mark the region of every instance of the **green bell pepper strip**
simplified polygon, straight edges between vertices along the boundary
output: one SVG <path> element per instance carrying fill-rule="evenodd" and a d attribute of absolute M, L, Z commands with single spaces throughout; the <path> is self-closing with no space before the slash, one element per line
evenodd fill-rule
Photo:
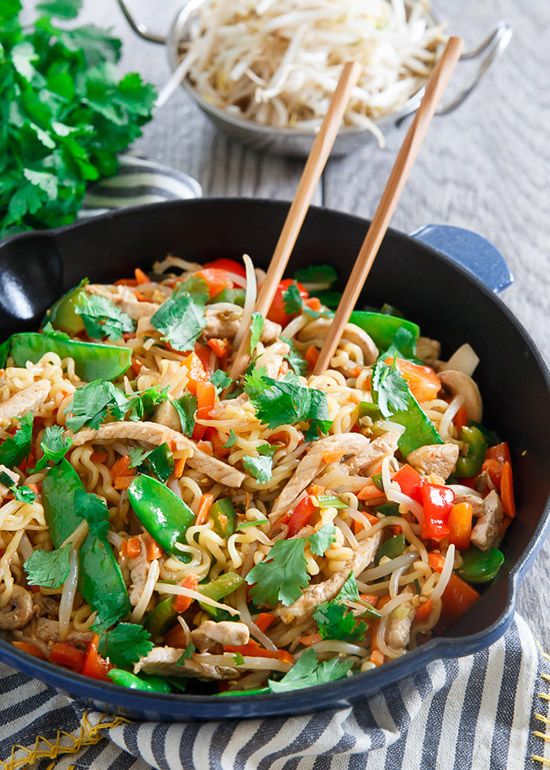
<path fill-rule="evenodd" d="M 161 677 L 152 675 L 140 677 L 122 669 L 113 668 L 107 674 L 113 683 L 129 689 L 160 693 L 171 693 L 172 689 L 169 683 Z"/>
<path fill-rule="evenodd" d="M 139 475 L 132 482 L 128 490 L 128 499 L 136 515 L 145 528 L 163 550 L 171 554 L 178 555 L 176 543 L 184 543 L 187 530 L 195 521 L 195 515 L 188 505 L 165 485 L 153 477 L 145 475 Z"/>
<path fill-rule="evenodd" d="M 234 533 L 235 529 L 236 511 L 230 498 L 226 497 L 218 500 L 212 505 L 210 512 L 210 518 L 212 519 L 216 533 L 225 538 L 229 537 Z"/>
<path fill-rule="evenodd" d="M 214 304 L 220 302 L 227 302 L 244 307 L 245 295 L 245 290 L 240 288 L 225 288 L 206 303 L 209 304 Z"/>
<path fill-rule="evenodd" d="M 159 602 L 149 614 L 144 622 L 144 626 L 149 632 L 154 640 L 163 636 L 175 623 L 177 615 L 173 607 L 173 598 L 171 596 Z"/>
<path fill-rule="evenodd" d="M 406 546 L 405 537 L 402 533 L 391 537 L 380 546 L 375 557 L 375 563 L 377 564 L 384 556 L 393 559 L 403 554 Z"/>
<path fill-rule="evenodd" d="M 70 290 L 53 304 L 46 314 L 46 320 L 50 322 L 55 329 L 74 335 L 84 331 L 85 327 L 82 317 L 76 310 L 80 298 L 84 292 L 82 284 Z"/>
<path fill-rule="evenodd" d="M 366 416 L 370 417 L 374 421 L 381 419 L 382 415 L 380 410 L 377 404 L 370 402 L 363 401 L 359 403 L 359 418 Z"/>
<path fill-rule="evenodd" d="M 485 459 L 487 448 L 487 443 L 483 434 L 479 428 L 472 426 L 465 426 L 461 428 L 460 436 L 460 440 L 464 442 L 466 447 L 466 454 L 458 459 L 455 470 L 454 475 L 459 478 L 470 478 L 478 475 L 481 471 L 483 463 Z"/>
<path fill-rule="evenodd" d="M 405 357 L 415 356 L 416 345 L 420 332 L 419 326 L 412 322 L 389 314 L 367 311 L 353 311 L 349 321 L 367 332 L 379 349 L 383 351 L 395 345 Z M 405 335 L 400 330 L 405 330 Z"/>
<path fill-rule="evenodd" d="M 237 690 L 220 692 L 215 695 L 221 697 L 258 695 L 269 694 L 271 693 L 271 687 L 264 687 L 262 688 L 256 688 L 248 690 Z"/>
<path fill-rule="evenodd" d="M 25 366 L 28 360 L 35 364 L 44 355 L 49 352 L 57 353 L 62 359 L 72 357 L 75 362 L 75 370 L 78 376 L 85 381 L 102 380 L 114 380 L 126 372 L 131 365 L 132 351 L 128 347 L 90 343 L 63 338 L 54 334 L 40 333 L 15 333 L 9 340 L 9 354 L 13 359 L 16 366 Z"/>
<path fill-rule="evenodd" d="M 377 507 L 376 510 L 377 513 L 380 513 L 385 516 L 399 516 L 399 503 L 388 502 Z"/>
<path fill-rule="evenodd" d="M 209 582 L 198 586 L 197 591 L 214 600 L 219 601 L 237 590 L 244 583 L 244 578 L 235 573 L 228 572 Z M 214 618 L 218 617 L 219 613 L 224 611 L 210 605 L 199 602 L 200 607 Z"/>
<path fill-rule="evenodd" d="M 109 620 L 113 623 L 130 612 L 131 606 L 122 574 L 111 547 L 106 539 L 89 532 L 79 549 L 79 588 L 86 602 L 96 611 L 103 621 Z M 63 459 L 59 464 L 51 468 L 44 478 L 42 489 L 42 497 L 45 516 L 54 547 L 59 548 L 81 523 L 83 519 L 78 513 L 74 503 L 76 491 L 85 489 L 77 473 L 69 462 Z"/>
<path fill-rule="evenodd" d="M 494 547 L 485 552 L 472 546 L 468 550 L 461 553 L 463 563 L 458 572 L 459 576 L 467 582 L 472 583 L 483 583 L 491 581 L 495 578 L 503 564 L 505 559 L 504 554 L 498 549 Z"/>

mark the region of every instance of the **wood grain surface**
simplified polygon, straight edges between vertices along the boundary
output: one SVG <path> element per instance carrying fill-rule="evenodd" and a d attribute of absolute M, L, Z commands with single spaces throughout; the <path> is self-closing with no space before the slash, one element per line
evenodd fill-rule
<path fill-rule="evenodd" d="M 550 275 L 550 0 L 459 0 L 433 0 L 438 17 L 449 20 L 449 30 L 464 37 L 467 46 L 477 44 L 501 18 L 512 23 L 515 33 L 510 47 L 476 93 L 456 113 L 435 120 L 394 219 L 393 226 L 408 233 L 425 223 L 447 223 L 467 227 L 484 235 L 502 250 L 517 280 L 502 297 L 531 334 L 546 358 L 550 359 L 549 309 Z M 258 155 L 219 135 L 181 90 L 162 109 L 134 150 L 191 174 L 202 183 L 205 195 L 249 196 L 291 199 L 301 170 L 301 162 Z M 331 161 L 315 202 L 364 216 L 371 216 L 405 129 L 388 132 L 386 148 L 380 150 L 373 141 L 351 158 Z M 162 85 L 169 73 L 165 52 L 158 46 L 138 40 L 128 28 L 114 0 L 86 0 L 85 20 L 111 27 L 124 41 L 123 69 L 138 69 L 155 84 Z M 519 610 L 529 621 L 537 638 L 550 650 L 550 630 L 548 594 L 550 590 L 550 542 L 546 543 L 520 589 Z M 166 30 L 178 6 L 177 0 L 128 0 L 141 18 L 157 31 Z M 475 66 L 466 62 L 457 69 L 456 82 L 474 73 Z"/>

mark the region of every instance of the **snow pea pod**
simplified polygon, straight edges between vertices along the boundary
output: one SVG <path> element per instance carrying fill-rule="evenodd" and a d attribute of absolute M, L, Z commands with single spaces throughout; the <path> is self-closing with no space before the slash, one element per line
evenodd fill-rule
<path fill-rule="evenodd" d="M 353 311 L 349 321 L 367 332 L 379 349 L 383 351 L 395 345 L 404 356 L 410 357 L 415 355 L 416 345 L 420 332 L 419 326 L 411 321 L 388 314 L 368 311 Z"/>
<path fill-rule="evenodd" d="M 145 528 L 163 550 L 171 554 L 178 554 L 176 543 L 184 543 L 187 530 L 195 521 L 195 515 L 186 503 L 164 484 L 150 476 L 144 475 L 138 475 L 132 482 L 128 490 L 128 497 L 134 512 Z"/>
<path fill-rule="evenodd" d="M 113 668 L 108 673 L 109 678 L 116 684 L 130 689 L 161 693 L 170 693 L 172 689 L 168 682 L 163 677 L 151 675 L 140 677 L 122 669 Z"/>
<path fill-rule="evenodd" d="M 218 697 L 241 696 L 258 695 L 269 694 L 272 692 L 270 687 L 265 687 L 261 688 L 257 688 L 246 690 L 237 690 L 220 692 L 215 695 L 220 696 Z"/>
<path fill-rule="evenodd" d="M 116 560 L 111 547 L 106 538 L 97 535 L 90 531 L 79 548 L 79 588 L 86 602 L 97 612 L 101 621 L 112 623 L 129 613 L 131 608 L 127 591 L 120 568 Z M 50 470 L 43 480 L 42 495 L 45 516 L 53 544 L 57 549 L 84 520 L 75 507 L 75 495 L 78 490 L 85 490 L 80 478 L 70 463 L 64 459 Z"/>
<path fill-rule="evenodd" d="M 54 334 L 42 333 L 15 333 L 9 340 L 9 350 L 6 356 L 11 355 L 16 366 L 24 366 L 29 361 L 36 363 L 44 355 L 49 352 L 55 353 L 62 358 L 74 358 L 76 374 L 83 380 L 92 381 L 97 379 L 106 380 L 113 380 L 125 373 L 131 364 L 132 351 L 127 347 L 84 342 L 65 338 Z"/>
<path fill-rule="evenodd" d="M 470 478 L 479 474 L 486 456 L 487 444 L 485 437 L 479 428 L 472 426 L 465 426 L 461 428 L 460 439 L 464 442 L 466 449 L 466 454 L 458 459 L 456 466 L 454 475 L 458 478 Z"/>
<path fill-rule="evenodd" d="M 486 551 L 482 551 L 474 546 L 461 553 L 463 563 L 461 567 L 458 571 L 459 576 L 469 583 L 483 583 L 488 582 L 494 579 L 498 573 L 504 562 L 504 554 L 498 549 L 493 547 Z"/>
<path fill-rule="evenodd" d="M 233 534 L 235 527 L 236 511 L 230 498 L 226 497 L 218 500 L 213 504 L 209 514 L 213 522 L 215 531 L 222 537 L 226 538 Z"/>

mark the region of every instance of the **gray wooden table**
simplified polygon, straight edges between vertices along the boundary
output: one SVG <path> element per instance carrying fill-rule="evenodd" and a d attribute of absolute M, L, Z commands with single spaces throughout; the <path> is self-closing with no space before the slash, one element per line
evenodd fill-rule
<path fill-rule="evenodd" d="M 534 0 L 519 3 L 515 0 L 460 0 L 433 0 L 439 17 L 449 19 L 450 29 L 464 36 L 467 46 L 479 41 L 500 18 L 510 20 L 516 33 L 507 53 L 479 90 L 456 114 L 435 121 L 427 146 L 421 154 L 392 225 L 407 233 L 426 223 L 448 223 L 467 227 L 489 238 L 503 251 L 517 280 L 503 297 L 528 330 L 549 360 L 550 339 L 548 323 L 550 275 L 547 243 L 550 232 L 550 8 L 550 0 Z M 178 92 L 148 127 L 135 149 L 151 158 L 185 171 L 201 181 L 206 196 L 223 195 L 291 199 L 301 170 L 301 162 L 256 155 L 217 133 L 182 91 Z M 380 151 L 373 142 L 351 158 L 331 161 L 315 201 L 325 206 L 369 217 L 373 211 L 402 136 L 402 130 L 389 134 L 386 148 Z M 136 69 L 157 85 L 161 85 L 170 74 L 163 49 L 138 40 L 127 27 L 114 0 L 86 0 L 85 20 L 112 27 L 124 42 L 123 69 Z M 550 650 L 550 625 L 547 614 L 550 579 L 550 542 L 546 544 L 520 590 L 519 608 L 545 647 Z M 128 0 L 151 27 L 164 32 L 178 7 L 178 0 Z"/>

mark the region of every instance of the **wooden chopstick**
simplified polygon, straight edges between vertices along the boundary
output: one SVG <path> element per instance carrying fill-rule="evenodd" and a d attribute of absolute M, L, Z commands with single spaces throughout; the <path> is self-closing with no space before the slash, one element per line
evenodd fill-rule
<path fill-rule="evenodd" d="M 257 299 L 255 310 L 265 317 L 272 303 L 279 284 L 283 276 L 316 188 L 332 149 L 353 89 L 357 83 L 361 70 L 360 65 L 355 62 L 346 62 L 323 122 L 313 144 L 295 195 L 270 263 L 268 270 Z M 233 378 L 238 377 L 247 366 L 250 332 L 248 331 L 243 338 L 233 361 L 230 373 Z"/>
<path fill-rule="evenodd" d="M 405 137 L 378 205 L 333 319 L 314 369 L 314 374 L 320 374 L 328 367 L 338 345 L 345 327 L 356 304 L 364 284 L 376 257 L 413 166 L 426 135 L 431 121 L 446 88 L 463 49 L 463 42 L 461 38 L 451 37 L 427 84 L 425 93 L 420 107 Z"/>

